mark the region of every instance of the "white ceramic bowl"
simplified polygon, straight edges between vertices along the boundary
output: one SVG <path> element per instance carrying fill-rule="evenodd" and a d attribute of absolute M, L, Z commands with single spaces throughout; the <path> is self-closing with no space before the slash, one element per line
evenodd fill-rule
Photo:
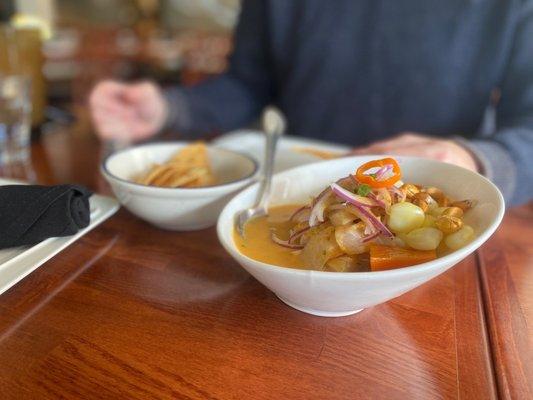
<path fill-rule="evenodd" d="M 478 199 L 478 205 L 466 214 L 465 221 L 475 229 L 476 239 L 463 248 L 436 260 L 415 266 L 392 270 L 371 272 L 339 273 L 285 268 L 256 261 L 240 253 L 233 242 L 234 216 L 239 210 L 247 208 L 253 203 L 258 187 L 257 183 L 241 192 L 230 201 L 220 215 L 217 227 L 219 240 L 228 252 L 252 275 L 277 295 L 285 303 L 303 312 L 321 316 L 345 316 L 392 299 L 424 283 L 455 265 L 483 244 L 499 225 L 504 213 L 504 200 L 498 189 L 489 181 L 481 175 L 453 165 L 419 158 L 395 157 L 403 170 L 404 181 L 439 187 L 455 199 Z M 361 163 L 384 156 L 363 156 L 338 159 L 302 166 L 277 174 L 274 178 L 271 205 L 303 203 L 332 182 L 354 171 Z"/>
<path fill-rule="evenodd" d="M 197 188 L 163 188 L 137 184 L 132 179 L 148 169 L 155 163 L 161 163 L 166 161 L 179 149 L 185 146 L 187 142 L 171 142 L 141 145 L 115 153 L 106 158 L 102 164 L 101 171 L 106 180 L 110 183 L 113 191 L 121 204 L 138 217 L 164 229 L 182 231 L 202 229 L 214 225 L 223 207 L 236 192 L 252 182 L 257 171 L 258 165 L 252 158 L 230 150 L 208 146 L 208 154 L 213 171 L 219 183 L 213 186 Z"/>

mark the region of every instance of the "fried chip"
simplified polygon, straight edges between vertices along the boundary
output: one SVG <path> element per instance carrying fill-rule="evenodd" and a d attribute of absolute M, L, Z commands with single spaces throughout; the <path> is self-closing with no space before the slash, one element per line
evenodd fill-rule
<path fill-rule="evenodd" d="M 137 182 L 145 185 L 149 185 L 166 167 L 167 166 L 156 164 L 155 164 L 148 173 L 147 173 L 136 180 Z"/>
<path fill-rule="evenodd" d="M 161 164 L 156 164 L 148 171 L 136 179 L 137 183 L 154 186 L 175 188 L 180 187 L 185 187 L 189 188 L 196 187 L 208 186 L 215 183 L 215 178 L 212 173 L 208 157 L 206 144 L 202 142 L 196 142 L 182 148 L 165 163 Z"/>

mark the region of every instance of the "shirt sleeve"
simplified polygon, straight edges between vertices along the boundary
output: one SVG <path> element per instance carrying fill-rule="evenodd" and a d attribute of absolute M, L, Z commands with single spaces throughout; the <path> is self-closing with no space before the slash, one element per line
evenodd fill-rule
<path fill-rule="evenodd" d="M 230 58 L 230 66 L 226 73 L 191 87 L 173 87 L 165 91 L 164 95 L 169 105 L 169 115 L 167 121 L 166 128 L 194 136 L 215 130 L 225 131 L 248 125 L 256 119 L 265 105 L 269 103 L 272 97 L 271 71 L 269 57 L 267 27 L 267 16 L 265 2 L 260 0 L 244 0 L 242 6 L 241 11 L 234 38 L 234 50 Z"/>
<path fill-rule="evenodd" d="M 506 72 L 501 85 L 501 100 L 497 110 L 497 128 L 494 135 L 486 139 L 475 139 L 465 144 L 477 157 L 484 170 L 485 175 L 499 187 L 509 205 L 517 205 L 533 199 L 533 170 L 531 163 L 533 152 L 533 1 L 527 0 L 522 3 L 520 11 L 517 15 L 515 38 Z"/>

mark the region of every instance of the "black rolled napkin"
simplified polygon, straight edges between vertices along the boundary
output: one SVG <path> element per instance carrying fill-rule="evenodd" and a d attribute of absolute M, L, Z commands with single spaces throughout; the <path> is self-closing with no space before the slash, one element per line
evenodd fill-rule
<path fill-rule="evenodd" d="M 75 185 L 41 186 L 37 185 L 6 185 L 0 187 L 0 249 L 35 244 L 47 238 L 73 235 L 80 229 L 87 227 L 90 222 L 90 212 L 89 197 L 93 194 L 83 186 Z"/>

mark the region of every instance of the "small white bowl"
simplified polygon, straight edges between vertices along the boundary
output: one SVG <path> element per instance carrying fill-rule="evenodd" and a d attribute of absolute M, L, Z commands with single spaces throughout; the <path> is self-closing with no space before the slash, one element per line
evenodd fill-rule
<path fill-rule="evenodd" d="M 220 242 L 239 264 L 287 304 L 301 311 L 315 315 L 332 317 L 349 315 L 364 309 L 390 300 L 424 283 L 442 273 L 468 256 L 489 238 L 501 222 L 504 212 L 504 200 L 498 189 L 489 181 L 481 175 L 453 165 L 430 160 L 408 157 L 395 157 L 402 169 L 404 181 L 440 188 L 457 200 L 468 199 L 478 200 L 478 204 L 466 214 L 465 220 L 476 231 L 476 238 L 466 246 L 448 255 L 420 265 L 385 271 L 342 273 L 292 269 L 264 263 L 252 259 L 239 252 L 233 240 L 234 218 L 237 212 L 252 205 L 258 189 L 258 184 L 251 186 L 234 197 L 223 210 L 218 220 L 217 231 Z M 364 162 L 385 156 L 380 155 L 337 159 L 298 167 L 275 175 L 272 190 L 271 205 L 303 203 L 332 182 L 351 173 Z"/>
<path fill-rule="evenodd" d="M 212 169 L 219 183 L 212 186 L 197 188 L 165 188 L 143 185 L 134 182 L 134 178 L 148 169 L 155 163 L 161 163 L 166 161 L 181 148 L 189 143 L 183 142 L 170 142 L 168 143 L 156 143 L 137 146 L 112 154 L 103 161 L 101 168 L 101 172 L 110 185 L 113 191 L 121 204 L 138 217 L 154 225 L 164 229 L 181 231 L 198 230 L 214 225 L 221 210 L 233 195 L 239 190 L 253 181 L 258 168 L 257 163 L 251 157 L 229 150 L 208 146 L 208 154 Z"/>

